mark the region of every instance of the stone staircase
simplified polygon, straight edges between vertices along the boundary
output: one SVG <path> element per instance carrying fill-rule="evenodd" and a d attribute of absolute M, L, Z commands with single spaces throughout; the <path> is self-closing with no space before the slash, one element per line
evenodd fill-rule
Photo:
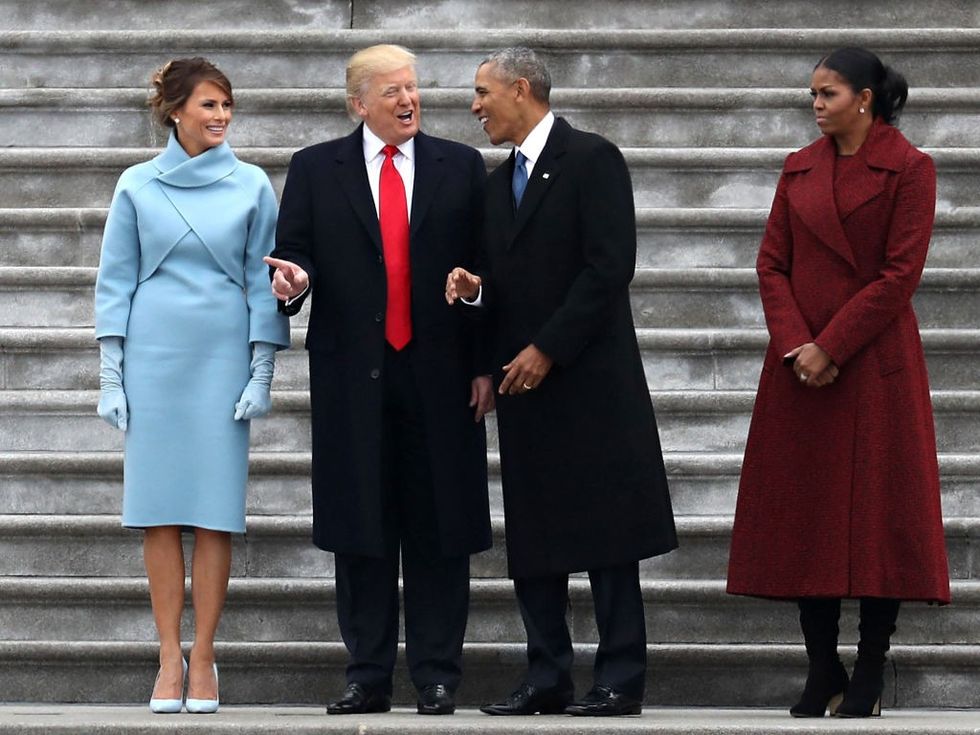
<path fill-rule="evenodd" d="M 217 1 L 206 5 L 128 0 L 0 0 L 0 387 L 0 699 L 12 702 L 142 703 L 155 669 L 154 633 L 137 534 L 119 528 L 122 438 L 96 417 L 98 357 L 92 333 L 92 294 L 105 209 L 121 169 L 152 156 L 163 141 L 143 109 L 149 71 L 171 56 L 200 53 L 219 63 L 236 85 L 237 111 L 230 139 L 240 157 L 265 167 L 278 189 L 294 149 L 349 131 L 341 90 L 344 60 L 357 48 L 377 42 L 401 42 L 419 53 L 424 129 L 484 148 L 490 167 L 507 154 L 490 148 L 468 111 L 474 67 L 490 48 L 522 42 L 544 51 L 555 81 L 554 108 L 577 126 L 601 132 L 622 147 L 634 177 L 641 240 L 633 294 L 638 333 L 672 483 L 681 549 L 642 565 L 651 655 L 647 701 L 653 705 L 786 706 L 802 685 L 805 661 L 792 605 L 726 597 L 724 578 L 740 460 L 766 340 L 753 266 L 761 233 L 784 154 L 816 137 L 804 88 L 816 58 L 837 45 L 867 44 L 906 74 L 914 88 L 901 126 L 912 141 L 934 155 L 939 171 L 939 211 L 930 260 L 916 301 L 933 385 L 954 602 L 948 609 L 908 604 L 901 617 L 884 705 L 912 707 L 980 707 L 980 558 L 973 559 L 980 534 L 980 180 L 979 7 L 953 0 L 916 5 L 890 0 L 859 7 L 843 0 L 606 2 L 429 0 L 423 3 L 333 0 Z M 278 361 L 273 415 L 254 424 L 247 537 L 236 539 L 229 601 L 219 634 L 223 700 L 230 703 L 319 703 L 342 685 L 345 655 L 335 623 L 332 557 L 309 544 L 309 447 L 306 361 L 298 318 L 291 351 Z M 506 693 L 523 672 L 523 632 L 505 569 L 495 425 L 489 422 L 495 548 L 473 559 L 472 601 L 460 702 L 471 706 Z M 579 683 L 586 686 L 595 639 L 587 581 L 575 579 L 571 591 Z M 844 641 L 855 640 L 855 610 L 845 609 Z M 395 701 L 411 704 L 413 695 L 402 675 Z"/>

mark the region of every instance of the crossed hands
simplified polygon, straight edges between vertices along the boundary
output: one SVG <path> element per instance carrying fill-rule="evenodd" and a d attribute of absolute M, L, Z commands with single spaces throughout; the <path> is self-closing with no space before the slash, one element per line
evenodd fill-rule
<path fill-rule="evenodd" d="M 811 388 L 818 388 L 833 384 L 840 371 L 825 351 L 813 342 L 809 342 L 796 348 L 784 356 L 784 360 L 794 359 L 792 367 L 800 382 Z"/>

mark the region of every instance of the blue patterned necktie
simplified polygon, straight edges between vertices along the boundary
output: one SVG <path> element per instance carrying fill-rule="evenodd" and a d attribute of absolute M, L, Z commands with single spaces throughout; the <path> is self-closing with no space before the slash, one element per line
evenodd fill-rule
<path fill-rule="evenodd" d="M 519 208 L 528 180 L 527 171 L 525 165 L 527 158 L 522 152 L 517 151 L 515 158 L 515 165 L 512 180 L 512 188 L 515 206 L 515 210 Z"/>

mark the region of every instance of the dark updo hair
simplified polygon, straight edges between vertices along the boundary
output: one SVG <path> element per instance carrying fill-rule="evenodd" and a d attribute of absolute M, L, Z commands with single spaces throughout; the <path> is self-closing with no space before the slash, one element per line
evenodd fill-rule
<path fill-rule="evenodd" d="M 821 59 L 813 69 L 823 67 L 836 72 L 848 82 L 853 91 L 857 94 L 864 89 L 870 89 L 873 95 L 872 106 L 872 116 L 882 118 L 885 123 L 895 124 L 906 102 L 908 91 L 908 85 L 904 77 L 893 69 L 883 64 L 875 54 L 867 49 L 856 47 L 845 47 L 836 50 Z"/>
<path fill-rule="evenodd" d="M 206 81 L 216 84 L 234 104 L 231 83 L 221 71 L 209 61 L 201 57 L 175 59 L 168 62 L 154 73 L 151 79 L 154 90 L 148 101 L 153 117 L 160 125 L 173 128 L 175 125 L 171 115 L 184 105 L 199 83 Z"/>

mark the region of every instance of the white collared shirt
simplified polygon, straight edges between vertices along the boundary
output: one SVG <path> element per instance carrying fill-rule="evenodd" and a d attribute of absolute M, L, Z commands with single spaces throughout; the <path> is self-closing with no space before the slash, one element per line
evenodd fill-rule
<path fill-rule="evenodd" d="M 363 148 L 366 170 L 376 210 L 380 215 L 380 173 L 385 157 L 382 151 L 386 144 L 365 124 L 363 128 Z M 399 153 L 393 157 L 393 162 L 404 183 L 407 207 L 411 218 L 415 168 L 414 153 L 414 137 L 398 147 Z"/>
<path fill-rule="evenodd" d="M 555 120 L 554 114 L 550 110 L 528 134 L 525 139 L 515 150 L 521 152 L 527 159 L 525 165 L 529 181 L 535 165 L 539 159 L 547 142 Z"/>

